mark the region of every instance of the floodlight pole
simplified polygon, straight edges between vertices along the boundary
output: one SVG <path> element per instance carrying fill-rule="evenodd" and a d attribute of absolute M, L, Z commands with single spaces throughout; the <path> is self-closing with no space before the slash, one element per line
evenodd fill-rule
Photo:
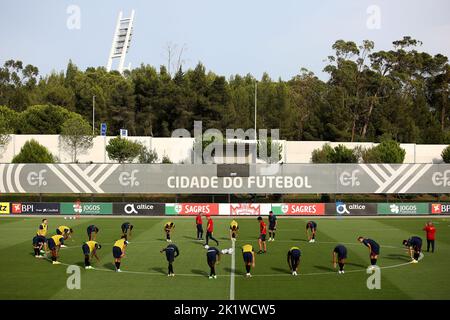
<path fill-rule="evenodd" d="M 254 110 L 254 123 L 255 139 L 255 143 L 257 140 L 257 83 L 258 83 L 256 79 L 255 84 L 255 92 L 254 96 L 255 101 Z"/>
<path fill-rule="evenodd" d="M 92 121 L 92 134 L 94 137 L 95 133 L 95 97 L 97 96 L 93 95 L 93 99 L 92 104 L 93 107 L 92 118 L 93 116 Z"/>

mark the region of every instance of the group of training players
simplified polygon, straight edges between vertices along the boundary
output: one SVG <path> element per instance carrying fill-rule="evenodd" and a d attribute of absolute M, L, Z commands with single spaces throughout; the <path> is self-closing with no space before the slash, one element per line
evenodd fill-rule
<path fill-rule="evenodd" d="M 34 254 L 36 258 L 43 258 L 45 254 L 51 253 L 52 264 L 61 264 L 57 259 L 60 248 L 65 247 L 65 241 L 70 238 L 73 233 L 73 229 L 67 226 L 59 226 L 56 230 L 56 234 L 47 238 L 48 228 L 48 219 L 43 219 L 33 239 Z M 215 265 L 220 262 L 221 251 L 215 247 L 209 247 L 209 240 L 215 240 L 217 247 L 220 243 L 213 237 L 214 223 L 210 215 L 206 215 L 207 223 L 206 241 L 204 245 L 207 250 L 206 255 L 210 270 L 209 279 L 216 279 Z M 128 222 L 121 224 L 121 238 L 114 243 L 112 252 L 116 271 L 121 272 L 120 266 L 121 260 L 125 255 L 126 248 L 132 235 L 133 225 Z M 99 261 L 96 251 L 103 247 L 95 240 L 100 229 L 94 225 L 89 225 L 87 229 L 88 240 L 81 246 L 84 258 L 85 269 L 94 269 L 89 261 L 94 257 Z M 262 217 L 258 217 L 260 232 L 258 240 L 259 250 L 256 254 L 265 254 L 267 250 L 266 242 L 267 228 L 269 232 L 269 241 L 275 241 L 275 234 L 277 227 L 277 218 L 271 210 L 268 217 L 269 226 L 268 228 Z M 178 247 L 172 243 L 172 233 L 175 227 L 174 222 L 170 221 L 164 224 L 165 240 L 170 243 L 159 252 L 165 253 L 168 264 L 168 276 L 174 276 L 173 263 L 180 253 Z M 407 248 L 413 263 L 418 263 L 422 250 L 422 239 L 416 235 L 402 242 Z M 339 267 L 338 273 L 343 275 L 345 262 L 348 256 L 346 247 L 342 244 L 338 244 L 333 250 L 332 255 L 333 268 Z M 374 240 L 360 236 L 356 239 L 369 249 L 371 268 L 375 268 L 380 252 L 380 245 Z M 298 246 L 292 246 L 287 253 L 287 261 L 292 275 L 297 276 L 302 252 Z M 251 277 L 251 268 L 255 266 L 255 253 L 252 244 L 245 244 L 241 247 L 246 271 L 246 277 Z M 435 237 L 436 229 L 432 222 L 428 222 L 423 229 L 427 236 L 427 252 L 432 248 L 433 253 L 435 249 Z M 309 243 L 316 242 L 317 225 L 316 221 L 307 221 L 306 226 L 306 235 Z M 203 225 L 202 216 L 200 212 L 196 217 L 197 239 L 203 241 Z M 239 229 L 238 221 L 232 220 L 230 224 L 230 239 L 235 243 Z"/>

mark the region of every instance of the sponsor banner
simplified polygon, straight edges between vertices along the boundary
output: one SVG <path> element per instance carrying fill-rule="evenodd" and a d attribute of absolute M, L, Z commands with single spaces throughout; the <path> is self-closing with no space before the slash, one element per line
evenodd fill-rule
<path fill-rule="evenodd" d="M 378 203 L 378 214 L 383 215 L 412 215 L 429 214 L 429 203 Z"/>
<path fill-rule="evenodd" d="M 83 203 L 80 202 L 76 203 L 61 203 L 60 206 L 61 214 L 66 215 L 78 215 L 76 214 L 83 215 L 111 215 L 113 207 L 112 203 Z"/>
<path fill-rule="evenodd" d="M 113 214 L 118 215 L 141 215 L 156 216 L 165 214 L 165 205 L 161 203 L 113 203 Z"/>
<path fill-rule="evenodd" d="M 284 203 L 282 204 L 272 204 L 272 210 L 275 215 L 325 215 L 325 203 Z"/>
<path fill-rule="evenodd" d="M 325 211 L 327 215 L 338 215 L 342 216 L 351 215 L 377 215 L 377 203 L 351 203 L 337 202 L 335 203 L 327 203 L 325 206 Z"/>
<path fill-rule="evenodd" d="M 35 214 L 52 215 L 56 215 L 60 213 L 60 203 L 42 203 L 26 202 L 23 203 L 11 203 L 11 214 Z"/>
<path fill-rule="evenodd" d="M 450 214 L 450 203 L 434 203 L 430 204 L 430 210 L 431 214 Z"/>
<path fill-rule="evenodd" d="M 10 214 L 10 203 L 8 202 L 0 202 L 0 215 L 3 214 Z"/>
<path fill-rule="evenodd" d="M 167 203 L 165 206 L 165 215 L 197 215 L 199 212 L 205 215 L 209 214 L 210 215 L 219 215 L 219 204 L 215 203 Z"/>
<path fill-rule="evenodd" d="M 229 213 L 227 213 L 227 215 L 236 216 L 253 216 L 268 215 L 272 207 L 270 203 L 231 203 L 233 204 L 229 204 Z"/>

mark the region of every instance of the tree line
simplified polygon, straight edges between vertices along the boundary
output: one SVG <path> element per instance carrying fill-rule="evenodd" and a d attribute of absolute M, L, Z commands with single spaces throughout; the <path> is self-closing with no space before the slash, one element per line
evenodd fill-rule
<path fill-rule="evenodd" d="M 107 72 L 104 67 L 80 69 L 70 61 L 65 71 L 41 76 L 37 67 L 12 60 L 6 61 L 0 69 L 0 106 L 0 133 L 35 134 L 60 134 L 69 115 L 79 114 L 87 126 L 92 125 L 92 103 L 95 95 L 96 134 L 101 122 L 107 123 L 109 135 L 117 135 L 122 127 L 128 129 L 130 135 L 166 137 L 176 128 L 192 129 L 195 120 L 203 120 L 203 129 L 214 128 L 224 131 L 228 128 L 253 128 L 255 83 L 258 87 L 258 128 L 280 129 L 280 138 L 288 140 L 324 140 L 346 142 L 394 140 L 401 143 L 450 143 L 450 68 L 447 57 L 441 54 L 433 55 L 420 51 L 421 42 L 410 37 L 393 42 L 392 49 L 387 51 L 374 51 L 374 42 L 366 40 L 359 44 L 352 41 L 337 40 L 332 47 L 334 54 L 328 57 L 324 70 L 329 76 L 328 81 L 322 81 L 313 73 L 305 69 L 288 81 L 271 79 L 266 73 L 259 80 L 250 74 L 225 77 L 208 70 L 200 62 L 192 69 L 184 70 L 180 67 L 172 76 L 164 65 L 158 69 L 144 64 L 122 75 L 115 71 Z"/>

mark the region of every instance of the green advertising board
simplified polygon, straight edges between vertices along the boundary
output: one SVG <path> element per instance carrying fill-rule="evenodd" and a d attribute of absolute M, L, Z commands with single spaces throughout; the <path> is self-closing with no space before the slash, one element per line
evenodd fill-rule
<path fill-rule="evenodd" d="M 379 203 L 377 206 L 377 211 L 379 215 L 412 215 L 429 214 L 429 203 Z"/>
<path fill-rule="evenodd" d="M 66 215 L 111 215 L 113 211 L 113 207 L 112 203 L 60 203 L 60 210 L 61 214 Z"/>

